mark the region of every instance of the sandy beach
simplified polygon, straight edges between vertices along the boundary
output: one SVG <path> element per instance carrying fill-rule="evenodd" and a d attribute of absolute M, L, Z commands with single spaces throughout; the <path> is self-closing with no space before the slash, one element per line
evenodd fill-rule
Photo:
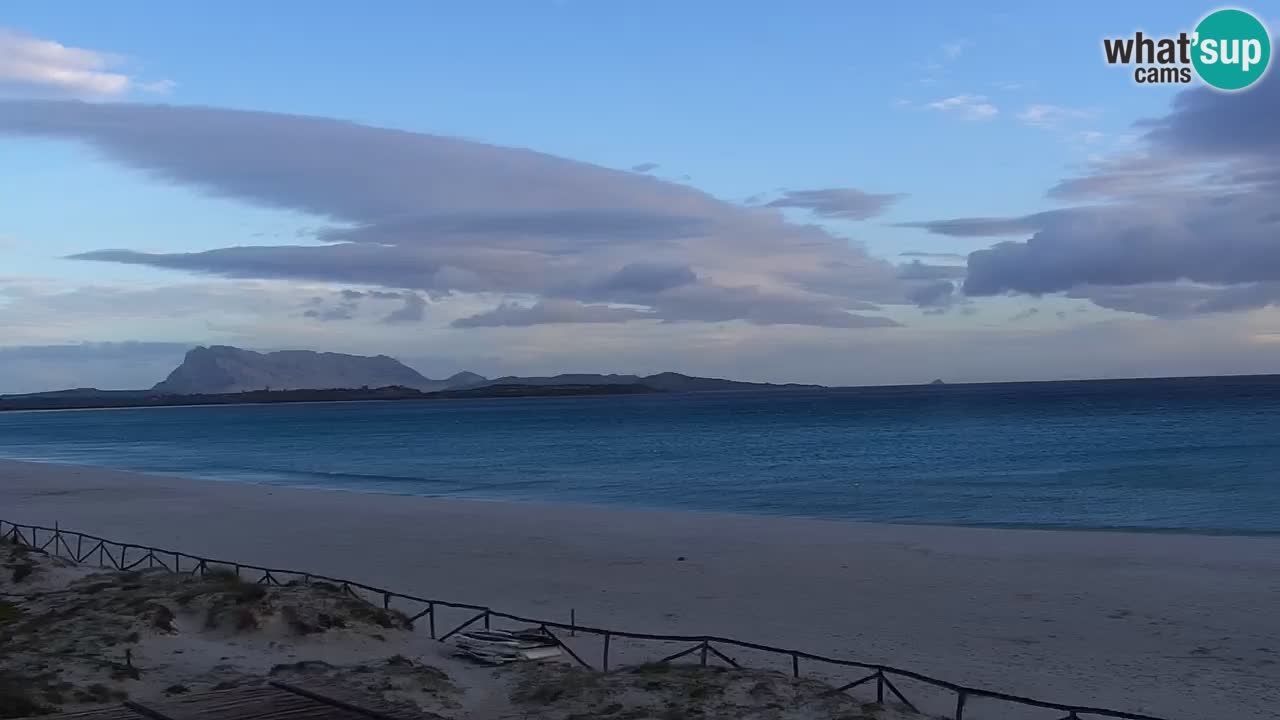
<path fill-rule="evenodd" d="M 409 593 L 485 605 L 510 612 L 567 621 L 571 607 L 582 624 L 654 633 L 718 634 L 813 652 L 901 666 L 964 684 L 1054 700 L 1178 718 L 1272 719 L 1280 705 L 1280 624 L 1274 618 L 1274 601 L 1280 592 L 1280 538 L 891 526 L 727 515 L 482 502 L 296 489 L 151 476 L 80 467 L 2 461 L 0 465 L 0 516 L 9 521 L 52 525 L 200 554 L 344 577 Z M 995 708 L 975 704 L 972 717 L 997 717 Z"/>

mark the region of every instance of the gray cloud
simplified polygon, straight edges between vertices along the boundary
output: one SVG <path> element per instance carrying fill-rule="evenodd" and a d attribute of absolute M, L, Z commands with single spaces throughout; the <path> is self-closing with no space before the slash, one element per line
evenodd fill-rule
<path fill-rule="evenodd" d="M 933 259 L 941 259 L 959 261 L 967 260 L 967 255 L 958 253 L 947 253 L 916 251 L 905 251 L 898 254 L 902 257 L 911 257 Z"/>
<path fill-rule="evenodd" d="M 955 292 L 956 288 L 954 283 L 945 280 L 919 286 L 911 292 L 910 297 L 913 303 L 924 308 L 944 308 L 949 307 L 956 302 Z"/>
<path fill-rule="evenodd" d="M 1113 310 L 1163 317 L 1174 317 L 1191 315 L 1213 295 L 1214 289 L 1190 284 L 1168 283 L 1152 283 L 1140 285 L 1120 286 L 1079 286 L 1066 293 L 1066 297 L 1088 300 L 1098 306 Z"/>
<path fill-rule="evenodd" d="M 902 194 L 874 194 L 851 188 L 831 188 L 827 189 L 787 191 L 782 197 L 767 203 L 765 207 L 807 209 L 822 217 L 855 220 L 863 220 L 883 213 L 895 202 L 901 198 Z"/>
<path fill-rule="evenodd" d="M 1274 157 L 1280 152 L 1280 133 L 1275 120 L 1280 111 L 1280 80 L 1272 73 L 1268 73 L 1259 83 L 1246 92 L 1220 93 L 1205 86 L 1182 92 L 1175 97 L 1172 112 L 1160 118 L 1139 123 L 1147 129 L 1146 139 L 1159 148 L 1218 159 L 1228 155 L 1250 160 L 1262 155 Z"/>
<path fill-rule="evenodd" d="M 897 227 L 924 229 L 934 234 L 956 237 L 991 237 L 1009 235 L 1024 235 L 1038 229 L 1043 218 L 1051 213 L 1043 213 L 1016 218 L 979 217 L 897 223 Z"/>
<path fill-rule="evenodd" d="M 727 287 L 706 283 L 698 283 L 681 286 L 661 293 L 652 300 L 653 307 L 663 319 L 669 322 L 691 321 L 712 322 L 724 322 L 739 319 L 758 325 L 807 325 L 838 328 L 897 327 L 898 323 L 887 318 L 855 314 L 824 300 L 768 292 L 755 287 Z"/>
<path fill-rule="evenodd" d="M 302 316 L 322 321 L 343 321 L 356 319 L 364 300 L 384 301 L 393 300 L 400 301 L 402 305 L 382 318 L 381 323 L 389 324 L 420 322 L 425 318 L 427 301 L 417 293 L 374 290 L 363 291 L 351 289 L 343 289 L 333 294 L 334 302 L 330 306 L 323 297 L 312 297 L 303 304 L 307 308 Z"/>
<path fill-rule="evenodd" d="M 1064 215 L 1024 242 L 1006 242 L 970 254 L 964 290 L 969 296 L 992 295 L 1010 292 L 1039 294 L 1069 290 L 1078 285 L 1134 285 L 1182 280 L 1207 283 L 1233 284 L 1280 280 L 1280 246 L 1274 226 L 1259 220 L 1274 206 L 1275 198 L 1260 194 L 1245 194 L 1224 205 L 1215 198 L 1184 198 L 1175 203 L 1137 204 L 1079 209 Z"/>
<path fill-rule="evenodd" d="M 1126 286 L 1085 286 L 1076 288 L 1067 293 L 1068 297 L 1086 299 L 1102 307 L 1115 310 L 1162 317 L 1183 317 L 1200 314 L 1230 312 L 1256 309 L 1280 305 L 1280 282 L 1260 282 L 1236 285 L 1218 286 L 1183 283 L 1154 283 Z"/>
<path fill-rule="evenodd" d="M 324 309 L 311 309 L 307 310 L 302 314 L 306 317 L 323 321 L 340 321 L 353 319 L 356 308 L 355 304 L 347 303 L 330 308 Z"/>
<path fill-rule="evenodd" d="M 647 263 L 632 263 L 621 268 L 604 282 L 600 289 L 604 295 L 623 294 L 645 294 L 656 293 L 698 281 L 697 274 L 686 265 Z"/>
<path fill-rule="evenodd" d="M 628 308 L 621 308 L 602 305 L 590 305 L 569 301 L 552 299 L 538 302 L 530 307 L 507 303 L 489 311 L 453 321 L 452 326 L 460 328 L 493 327 L 524 327 L 536 325 L 567 323 L 613 323 L 652 317 L 650 313 Z"/>
<path fill-rule="evenodd" d="M 455 213 L 633 210 L 647 209 L 659 217 L 675 209 L 707 211 L 718 204 L 708 196 L 653 179 L 525 150 L 500 147 L 440 136 L 371 127 L 324 118 L 194 107 L 64 102 L 6 101 L 0 104 L 0 131 L 23 135 L 84 140 L 114 160 L 164 180 L 194 186 L 216 195 L 352 221 L 378 221 L 433 212 Z"/>
<path fill-rule="evenodd" d="M 910 280 L 936 280 L 950 278 L 962 278 L 966 273 L 966 266 L 956 265 L 941 265 L 927 264 L 918 260 L 914 260 L 899 266 L 898 278 Z"/>
<path fill-rule="evenodd" d="M 651 162 L 646 162 L 635 165 L 631 169 L 632 171 L 640 173 L 648 173 L 658 168 L 659 164 Z"/>
<path fill-rule="evenodd" d="M 1249 309 L 1273 304 L 1280 277 L 1280 230 L 1275 221 L 1280 193 L 1280 126 L 1273 119 L 1280 110 L 1280 76 L 1270 74 L 1249 92 L 1225 94 L 1198 87 L 1179 94 L 1167 116 L 1141 123 L 1145 131 L 1141 153 L 1099 162 L 1089 175 L 1065 180 L 1049 190 L 1053 198 L 1102 200 L 1106 203 L 1056 210 L 1019 218 L 969 218 L 911 224 L 941 234 L 960 236 L 1026 234 L 1025 240 L 1002 242 L 969 255 L 964 293 L 971 296 L 1017 293 L 1036 295 L 1064 292 L 1112 309 L 1167 316 Z"/>
<path fill-rule="evenodd" d="M 113 161 L 156 179 L 259 205 L 315 214 L 336 223 L 311 233 L 322 245 L 243 246 L 192 253 L 146 253 L 128 249 L 96 250 L 74 256 L 80 259 L 161 267 L 240 278 L 310 279 L 439 293 L 487 293 L 640 304 L 662 314 L 656 296 L 666 291 L 657 275 L 642 279 L 635 268 L 648 265 L 685 269 L 708 287 L 751 285 L 770 288 L 767 299 L 791 298 L 820 311 L 784 314 L 847 322 L 847 312 L 879 303 L 905 302 L 913 283 L 897 279 L 892 265 L 814 226 L 791 224 L 780 213 L 737 207 L 692 188 L 634 172 L 613 170 L 530 151 L 321 118 L 206 108 L 36 101 L 0 101 L 0 134 L 68 139 L 86 143 Z M 791 193 L 792 200 L 825 215 L 847 217 L 867 215 L 893 197 L 816 190 L 817 194 Z M 770 316 L 754 306 L 752 317 Z"/>
<path fill-rule="evenodd" d="M 635 319 L 654 319 L 669 323 L 692 322 L 725 322 L 740 320 L 757 325 L 803 325 L 845 329 L 899 326 L 896 322 L 883 317 L 855 314 L 821 299 L 777 294 L 749 286 L 727 287 L 705 282 L 688 282 L 653 292 L 647 290 L 633 292 L 634 297 L 643 299 L 649 310 L 580 303 L 572 300 L 548 299 L 531 306 L 507 303 L 492 311 L 454 321 L 454 327 L 509 326 L 528 326 L 544 324 L 582 322 L 622 322 Z M 623 302 L 629 302 L 626 293 L 622 293 Z M 877 309 L 872 306 L 861 309 Z"/>
<path fill-rule="evenodd" d="M 706 232 L 711 225 L 708 219 L 689 216 L 655 214 L 649 211 L 624 209 L 567 209 L 559 210 L 513 212 L 500 210 L 478 213 L 441 212 L 430 215 L 405 217 L 381 221 L 352 229 L 344 228 L 327 229 L 318 233 L 318 239 L 328 242 L 352 242 L 382 244 L 397 244 L 413 238 L 430 240 L 432 244 L 470 244 L 480 241 L 492 246 L 534 249 L 545 252 L 574 252 L 592 244 L 619 244 L 638 241 L 660 241 L 696 237 Z"/>
<path fill-rule="evenodd" d="M 411 323 L 421 322 L 425 318 L 427 301 L 416 293 L 407 292 L 400 295 L 404 305 L 390 313 L 383 318 L 383 322 L 388 324 Z"/>

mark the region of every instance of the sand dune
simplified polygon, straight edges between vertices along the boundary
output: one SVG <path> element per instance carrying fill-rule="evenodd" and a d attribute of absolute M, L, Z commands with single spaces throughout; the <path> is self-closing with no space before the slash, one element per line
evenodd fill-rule
<path fill-rule="evenodd" d="M 808 720 L 833 717 L 873 720 L 919 717 L 904 710 L 862 702 L 816 680 L 748 669 L 647 664 L 607 674 L 570 664 L 567 658 L 489 668 L 457 658 L 450 646 L 413 632 L 411 619 L 396 610 L 381 608 L 324 581 L 268 585 L 240 579 L 234 572 L 214 566 L 196 575 L 157 568 L 139 571 L 101 571 L 68 563 L 46 552 L 0 538 L 0 690 L 0 718 L 86 709 L 127 699 L 139 701 L 258 686 L 274 679 L 334 697 L 423 719 L 545 720 L 596 717 L 626 720 L 696 716 L 709 719 Z"/>

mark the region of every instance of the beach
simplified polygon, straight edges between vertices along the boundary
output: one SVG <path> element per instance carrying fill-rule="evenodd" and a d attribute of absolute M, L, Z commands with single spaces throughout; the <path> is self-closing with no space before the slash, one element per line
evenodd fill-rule
<path fill-rule="evenodd" d="M 1056 701 L 1178 718 L 1272 718 L 1280 704 L 1280 624 L 1274 620 L 1274 601 L 1280 592 L 1280 538 L 1139 533 L 1020 530 L 870 524 L 707 513 L 617 509 L 576 505 L 488 502 L 279 487 L 134 474 L 87 467 L 0 461 L 0 519 L 53 526 L 236 561 L 332 575 L 422 596 L 489 606 L 497 610 L 567 622 L 572 608 L 579 624 L 638 632 L 721 635 L 811 652 L 903 667 L 962 684 Z"/>

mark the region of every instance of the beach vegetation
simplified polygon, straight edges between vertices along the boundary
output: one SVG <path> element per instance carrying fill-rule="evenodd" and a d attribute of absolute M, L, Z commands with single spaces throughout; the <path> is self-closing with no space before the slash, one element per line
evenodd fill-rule
<path fill-rule="evenodd" d="M 14 621 L 22 617 L 24 613 L 22 609 L 16 604 L 6 601 L 0 601 L 0 625 L 4 625 Z"/>

